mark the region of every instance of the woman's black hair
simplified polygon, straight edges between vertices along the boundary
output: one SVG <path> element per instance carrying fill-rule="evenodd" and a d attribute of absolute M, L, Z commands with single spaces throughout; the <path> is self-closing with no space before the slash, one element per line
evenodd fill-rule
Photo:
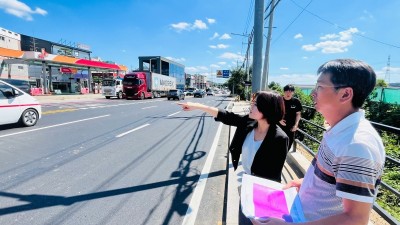
<path fill-rule="evenodd" d="M 279 93 L 270 91 L 260 91 L 256 93 L 255 92 L 256 102 L 257 108 L 263 115 L 269 124 L 276 124 L 281 120 L 283 119 L 285 113 L 285 109 L 284 102 L 283 98 Z"/>

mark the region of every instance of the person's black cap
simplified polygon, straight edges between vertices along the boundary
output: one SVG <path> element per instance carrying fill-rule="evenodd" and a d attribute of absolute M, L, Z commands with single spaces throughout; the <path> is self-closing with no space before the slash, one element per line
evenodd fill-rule
<path fill-rule="evenodd" d="M 284 88 L 284 91 L 294 91 L 295 89 L 293 85 L 287 84 L 289 85 L 284 86 L 283 90 Z"/>

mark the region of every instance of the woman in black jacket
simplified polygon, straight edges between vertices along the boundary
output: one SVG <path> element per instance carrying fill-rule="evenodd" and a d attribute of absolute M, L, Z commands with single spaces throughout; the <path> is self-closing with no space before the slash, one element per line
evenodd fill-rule
<path fill-rule="evenodd" d="M 232 156 L 233 164 L 234 168 L 237 168 L 240 156 L 242 153 L 242 165 L 245 173 L 280 182 L 282 169 L 286 158 L 288 147 L 288 137 L 281 128 L 277 125 L 284 115 L 285 111 L 283 97 L 277 93 L 273 92 L 260 91 L 254 94 L 251 103 L 250 113 L 244 116 L 213 107 L 208 106 L 198 103 L 177 103 L 182 106 L 184 111 L 188 111 L 198 109 L 206 112 L 212 115 L 216 121 L 220 121 L 225 124 L 237 127 L 235 134 L 229 149 Z"/>

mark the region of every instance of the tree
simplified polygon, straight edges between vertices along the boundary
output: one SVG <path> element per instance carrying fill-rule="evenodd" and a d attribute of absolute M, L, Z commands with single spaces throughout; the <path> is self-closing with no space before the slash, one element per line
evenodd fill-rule
<path fill-rule="evenodd" d="M 381 88 L 386 87 L 389 85 L 382 79 L 377 79 L 376 86 L 377 87 L 383 87 Z"/>
<path fill-rule="evenodd" d="M 231 76 L 227 82 L 225 84 L 231 92 L 233 94 L 241 95 L 240 96 L 243 100 L 245 97 L 245 91 L 244 81 L 246 80 L 247 76 L 244 70 L 239 68 L 231 71 Z"/>

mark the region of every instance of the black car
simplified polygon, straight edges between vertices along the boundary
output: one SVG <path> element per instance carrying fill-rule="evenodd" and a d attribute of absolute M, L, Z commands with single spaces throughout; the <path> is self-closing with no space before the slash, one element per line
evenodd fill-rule
<path fill-rule="evenodd" d="M 185 95 L 182 90 L 178 89 L 173 89 L 169 90 L 169 91 L 167 95 L 167 99 L 169 100 L 171 99 L 184 100 L 185 96 Z"/>
<path fill-rule="evenodd" d="M 193 94 L 193 97 L 200 97 L 201 98 L 205 97 L 206 94 L 204 90 L 198 89 L 200 90 L 196 90 Z"/>

